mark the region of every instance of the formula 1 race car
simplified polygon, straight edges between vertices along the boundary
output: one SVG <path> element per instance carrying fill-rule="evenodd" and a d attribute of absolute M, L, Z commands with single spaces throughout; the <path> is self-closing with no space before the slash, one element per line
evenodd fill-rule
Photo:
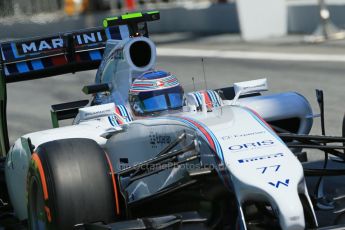
<path fill-rule="evenodd" d="M 307 176 L 320 176 L 345 175 L 344 169 L 313 169 L 305 165 L 306 155 L 302 150 L 306 148 L 319 149 L 334 156 L 335 161 L 341 162 L 345 161 L 344 146 L 345 138 L 309 135 L 315 116 L 308 101 L 300 94 L 292 92 L 262 95 L 268 89 L 266 79 L 261 79 L 236 83 L 232 86 L 184 93 L 175 75 L 155 70 L 156 56 L 155 44 L 148 38 L 147 22 L 160 19 L 159 11 L 143 13 L 135 13 L 104 19 L 103 28 L 95 28 L 33 39 L 2 43 L 0 112 L 1 126 L 0 139 L 2 157 L 0 170 L 0 229 L 19 229 L 20 224 L 27 224 L 30 229 L 287 229 L 322 229 L 345 228 L 341 219 L 345 205 L 335 206 L 342 198 L 340 194 L 332 199 L 324 192 L 323 177 L 317 182 L 317 196 L 311 195 Z M 92 95 L 91 100 L 70 102 L 51 106 L 53 129 L 30 133 L 22 136 L 10 146 L 8 137 L 6 113 L 6 84 L 98 68 L 95 84 L 83 87 L 83 92 Z M 337 226 L 321 228 L 318 224 L 318 210 L 327 210 L 333 215 L 339 216 Z M 323 91 L 317 91 L 323 122 Z M 73 119 L 73 125 L 59 127 L 59 120 Z"/>

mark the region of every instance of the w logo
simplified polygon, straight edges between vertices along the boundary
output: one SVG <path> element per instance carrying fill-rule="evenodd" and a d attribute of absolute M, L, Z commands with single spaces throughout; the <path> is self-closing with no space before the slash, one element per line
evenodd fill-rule
<path fill-rule="evenodd" d="M 279 181 L 277 183 L 269 182 L 269 184 L 277 188 L 279 188 L 279 185 L 283 185 L 287 187 L 288 187 L 289 183 L 289 179 L 286 179 L 285 182 Z"/>

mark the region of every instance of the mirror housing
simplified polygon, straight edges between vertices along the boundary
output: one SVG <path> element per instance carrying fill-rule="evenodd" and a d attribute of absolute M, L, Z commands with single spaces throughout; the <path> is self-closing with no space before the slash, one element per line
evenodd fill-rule
<path fill-rule="evenodd" d="M 269 90 L 268 89 L 267 80 L 266 78 L 262 78 L 264 79 L 260 79 L 254 80 L 241 82 L 235 83 L 234 84 L 235 97 L 233 100 L 232 104 L 234 105 L 237 101 L 240 96 L 240 95 L 256 93 Z"/>

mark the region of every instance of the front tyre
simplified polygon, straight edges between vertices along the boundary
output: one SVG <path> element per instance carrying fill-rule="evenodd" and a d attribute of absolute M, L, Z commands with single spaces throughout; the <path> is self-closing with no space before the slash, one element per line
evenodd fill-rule
<path fill-rule="evenodd" d="M 29 229 L 35 230 L 39 229 L 72 229 L 74 225 L 82 223 L 102 222 L 107 223 L 115 220 L 119 213 L 119 206 L 117 196 L 116 185 L 111 165 L 106 154 L 95 141 L 87 139 L 64 139 L 45 143 L 39 146 L 33 154 L 29 168 L 27 181 L 28 203 L 28 215 Z"/>

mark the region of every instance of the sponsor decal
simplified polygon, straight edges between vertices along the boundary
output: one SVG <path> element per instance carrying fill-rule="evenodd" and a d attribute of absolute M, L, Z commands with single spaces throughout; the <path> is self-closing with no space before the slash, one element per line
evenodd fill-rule
<path fill-rule="evenodd" d="M 106 40 L 106 36 L 104 30 L 101 30 L 101 31 L 86 33 L 79 34 L 75 35 L 75 39 L 76 39 L 78 45 L 83 45 L 95 43 L 102 42 Z"/>
<path fill-rule="evenodd" d="M 264 160 L 269 159 L 282 157 L 285 155 L 282 153 L 274 153 L 276 154 L 271 154 L 259 156 L 249 158 L 241 159 L 238 160 L 239 163 L 249 163 L 251 162 Z"/>
<path fill-rule="evenodd" d="M 234 151 L 238 151 L 247 150 L 256 149 L 273 145 L 276 143 L 272 140 L 264 140 L 262 141 L 254 142 L 250 143 L 246 143 L 237 145 L 233 145 L 229 147 L 229 150 Z"/>
<path fill-rule="evenodd" d="M 265 171 L 270 172 L 276 172 L 280 169 L 281 165 L 272 165 L 274 166 L 269 166 L 257 168 L 257 170 L 261 170 L 261 173 L 264 174 L 267 172 Z"/>
<path fill-rule="evenodd" d="M 58 36 L 54 37 L 52 37 L 44 39 L 39 40 L 31 41 L 16 43 L 16 47 L 19 55 L 23 55 L 32 53 L 41 52 L 52 50 L 62 50 L 64 47 L 64 42 L 62 37 Z M 106 41 L 107 39 L 104 30 L 99 30 L 101 31 L 86 32 L 75 34 L 74 35 L 75 45 L 79 46 L 97 43 Z"/>
<path fill-rule="evenodd" d="M 275 187 L 275 188 L 279 188 L 280 185 L 288 187 L 289 185 L 289 179 L 286 179 L 285 182 L 280 181 L 280 180 L 275 183 L 271 182 L 267 183 L 269 184 Z"/>
<path fill-rule="evenodd" d="M 171 137 L 168 135 L 158 134 L 157 132 L 151 131 L 149 135 L 150 145 L 151 143 L 152 148 L 157 148 L 159 144 L 160 145 L 169 144 L 171 143 Z"/>
<path fill-rule="evenodd" d="M 17 49 L 19 54 L 23 54 L 39 52 L 47 50 L 56 49 L 62 49 L 63 47 L 63 41 L 61 38 L 55 37 L 57 38 L 53 38 L 44 40 L 39 40 L 26 43 L 25 42 L 23 43 L 17 44 Z"/>
<path fill-rule="evenodd" d="M 268 133 L 265 131 L 255 131 L 257 132 L 243 133 L 241 134 L 227 135 L 220 138 L 225 141 L 228 140 L 238 138 L 252 136 L 263 134 Z"/>
<path fill-rule="evenodd" d="M 243 90 L 249 90 L 247 89 L 251 90 L 249 89 L 255 89 L 259 88 L 259 89 L 264 87 L 268 87 L 267 86 L 264 82 L 263 84 L 252 86 L 245 86 L 244 85 Z"/>
<path fill-rule="evenodd" d="M 102 111 L 87 112 L 84 113 L 85 118 L 97 116 L 102 115 L 106 115 L 110 113 L 112 113 L 112 111 L 110 110 L 100 110 Z"/>

